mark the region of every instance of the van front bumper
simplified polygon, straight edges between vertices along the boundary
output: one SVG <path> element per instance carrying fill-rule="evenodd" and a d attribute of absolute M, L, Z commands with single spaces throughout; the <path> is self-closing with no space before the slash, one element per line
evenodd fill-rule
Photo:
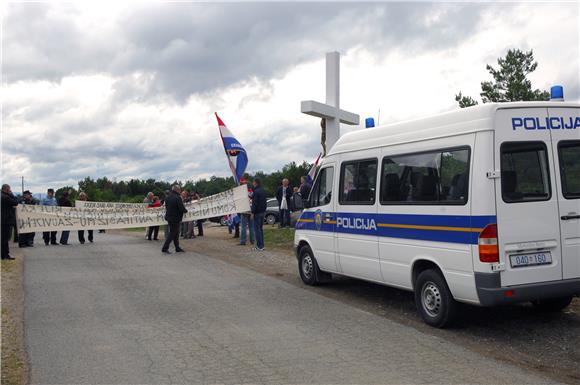
<path fill-rule="evenodd" d="M 537 283 L 529 284 L 517 285 L 506 287 L 501 287 L 500 273 L 479 273 L 475 272 L 475 278 L 476 288 L 481 306 L 491 306 L 545 299 L 557 298 L 580 295 L 580 278 Z"/>

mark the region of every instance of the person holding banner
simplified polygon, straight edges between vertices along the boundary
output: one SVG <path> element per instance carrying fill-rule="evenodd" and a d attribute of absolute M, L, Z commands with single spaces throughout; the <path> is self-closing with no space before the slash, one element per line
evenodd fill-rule
<path fill-rule="evenodd" d="M 41 205 L 46 206 L 57 206 L 57 202 L 54 196 L 54 189 L 50 188 L 47 191 L 47 197 L 41 200 Z M 57 232 L 55 231 L 44 231 L 43 234 L 43 238 L 45 245 L 49 246 L 49 242 L 52 245 L 58 245 L 56 240 Z"/>
<path fill-rule="evenodd" d="M 206 220 L 204 219 L 199 219 L 195 221 L 195 226 L 197 227 L 198 231 L 198 232 L 197 236 L 201 236 L 200 237 L 204 236 L 203 227 L 203 222 Z M 193 191 L 192 200 L 196 201 L 201 199 L 201 197 L 197 190 L 194 193 Z M 195 235 L 191 236 L 194 237 L 195 237 Z"/>
<path fill-rule="evenodd" d="M 147 238 L 149 241 L 154 240 L 158 241 L 158 235 L 160 226 L 149 226 L 147 232 Z M 148 208 L 156 208 L 161 207 L 161 202 L 158 196 L 154 195 L 153 198 L 152 203 L 148 204 Z"/>
<path fill-rule="evenodd" d="M 251 213 L 241 213 L 241 222 L 240 245 L 246 245 L 247 238 L 246 229 L 248 227 L 249 235 L 249 239 L 251 244 L 255 244 L 254 224 L 254 220 L 252 217 Z M 249 201 L 251 206 L 252 201 L 253 191 L 248 182 L 247 184 Z"/>
<path fill-rule="evenodd" d="M 78 238 L 80 243 L 83 244 L 85 243 L 84 230 L 78 230 Z M 85 192 L 81 192 L 79 195 L 79 200 L 83 201 L 87 201 L 89 199 L 88 198 Z M 88 241 L 93 244 L 93 230 L 87 230 L 88 236 Z"/>
<path fill-rule="evenodd" d="M 64 191 L 61 197 L 58 202 L 59 206 L 66 207 L 72 207 L 72 204 L 69 198 L 69 191 Z M 61 245 L 69 245 L 68 241 L 69 237 L 70 231 L 66 230 L 66 232 L 64 229 L 61 233 L 60 242 Z"/>
<path fill-rule="evenodd" d="M 170 243 L 173 242 L 175 247 L 175 252 L 182 252 L 186 251 L 179 247 L 179 236 L 180 224 L 183 218 L 183 216 L 187 211 L 180 195 L 181 189 L 179 185 L 174 185 L 165 200 L 166 213 L 165 218 L 167 220 L 169 231 L 161 251 L 164 253 L 170 253 L 169 248 Z"/>
<path fill-rule="evenodd" d="M 33 247 L 34 244 L 35 232 L 20 234 L 18 238 L 19 248 L 29 247 Z M 19 202 L 20 204 L 33 205 L 37 205 L 38 203 L 33 197 L 31 192 L 29 190 L 25 190 Z"/>
<path fill-rule="evenodd" d="M 188 225 L 191 223 L 186 222 L 182 222 L 180 225 L 180 236 L 185 239 L 188 238 Z M 191 202 L 190 193 L 186 190 L 182 190 L 181 193 L 181 198 L 184 204 Z"/>
<path fill-rule="evenodd" d="M 143 202 L 148 208 L 152 204 L 154 195 L 153 192 L 148 192 L 146 196 L 143 200 Z M 145 237 L 148 238 L 149 230 L 149 228 L 146 228 L 146 233 Z"/>

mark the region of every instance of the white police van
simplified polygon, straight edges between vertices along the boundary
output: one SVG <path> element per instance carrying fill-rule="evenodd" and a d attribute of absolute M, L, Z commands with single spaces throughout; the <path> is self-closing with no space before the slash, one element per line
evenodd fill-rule
<path fill-rule="evenodd" d="M 315 286 L 333 273 L 414 291 L 417 308 L 425 322 L 435 327 L 444 327 L 452 321 L 459 302 L 487 306 L 529 301 L 543 310 L 561 310 L 580 292 L 580 104 L 565 102 L 517 102 L 476 106 L 423 119 L 352 132 L 341 137 L 321 163 L 308 204 L 297 223 L 294 243 L 301 278 L 307 284 Z"/>

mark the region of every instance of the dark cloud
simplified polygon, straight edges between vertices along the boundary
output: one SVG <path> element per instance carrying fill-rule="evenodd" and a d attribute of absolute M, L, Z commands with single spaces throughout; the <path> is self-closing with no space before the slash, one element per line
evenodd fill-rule
<path fill-rule="evenodd" d="M 320 150 L 318 120 L 298 119 L 298 101 L 277 93 L 276 78 L 281 78 L 298 65 L 323 58 L 325 52 L 337 50 L 380 63 L 399 55 L 405 58 L 447 55 L 451 65 L 457 49 L 474 37 L 485 33 L 487 26 L 480 23 L 486 18 L 503 17 L 509 24 L 521 5 L 429 3 L 179 3 L 133 6 L 119 13 L 115 11 L 99 26 L 89 13 L 66 4 L 10 3 L 3 20 L 3 80 L 12 94 L 4 98 L 2 143 L 3 175 L 15 182 L 23 173 L 28 182 L 44 187 L 75 183 L 84 177 L 189 179 L 205 175 L 226 175 L 228 171 L 213 119 L 208 123 L 212 110 L 226 109 L 232 113 L 271 108 L 270 102 L 296 103 L 296 115 L 280 117 L 266 113 L 265 120 L 259 113 L 237 123 L 244 128 L 231 126 L 250 156 L 248 171 L 274 171 L 290 161 L 313 160 Z M 558 71 L 550 70 L 556 81 L 564 84 L 567 99 L 579 98 L 580 92 L 577 73 L 577 39 L 567 35 L 548 44 L 563 63 Z M 420 114 L 431 108 L 431 101 L 404 100 L 400 103 L 417 105 L 418 109 L 408 114 Z M 480 70 L 499 56 L 493 49 L 487 49 Z M 534 27 L 523 17 L 513 21 L 525 31 Z M 453 94 L 449 92 L 449 108 L 439 100 L 432 103 L 442 109 L 454 108 Z M 429 91 L 429 81 L 418 80 L 410 86 Z M 396 108 L 392 112 L 382 110 L 385 119 L 402 116 Z M 496 43 L 503 48 L 516 37 L 507 36 Z M 442 68 L 441 76 L 458 76 L 457 68 L 450 66 L 450 75 Z M 387 94 L 392 92 L 390 84 L 375 84 Z M 370 108 L 381 103 L 364 94 Z M 570 15 L 578 15 L 578 6 L 572 3 Z M 370 63 L 354 63 L 361 72 Z M 559 56 L 568 46 L 572 52 L 569 56 Z M 465 67 L 466 74 L 477 70 L 472 67 Z M 426 59 L 421 65 L 427 67 L 432 64 Z M 550 86 L 534 83 L 535 88 Z M 538 72 L 543 71 L 543 56 Z"/>
<path fill-rule="evenodd" d="M 479 14 L 486 5 L 377 3 L 233 3 L 229 4 L 181 3 L 152 5 L 125 10 L 108 29 L 96 31 L 81 24 L 77 19 L 77 11 L 68 6 L 52 7 L 45 4 L 13 4 L 8 8 L 4 30 L 5 55 L 4 70 L 6 81 L 41 79 L 56 81 L 73 74 L 107 73 L 117 77 L 140 72 L 154 76 L 141 95 L 169 94 L 182 101 L 191 94 L 207 92 L 252 78 L 265 79 L 282 75 L 290 68 L 302 62 L 320 58 L 327 51 L 337 49 L 343 52 L 360 45 L 382 57 L 395 48 L 411 52 L 435 50 L 455 45 L 477 27 Z"/>

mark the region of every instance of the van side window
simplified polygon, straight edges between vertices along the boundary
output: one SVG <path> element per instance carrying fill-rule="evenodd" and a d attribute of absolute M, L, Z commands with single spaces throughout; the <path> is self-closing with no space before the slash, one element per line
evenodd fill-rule
<path fill-rule="evenodd" d="M 339 202 L 343 205 L 373 205 L 375 201 L 376 191 L 377 167 L 377 159 L 365 160 L 349 161 L 342 163 L 341 169 L 340 184 L 341 189 Z"/>
<path fill-rule="evenodd" d="M 382 166 L 380 200 L 382 204 L 466 204 L 468 196 L 468 188 L 469 164 L 470 152 L 468 148 L 440 150 L 415 154 L 387 157 L 383 159 Z"/>
<path fill-rule="evenodd" d="M 334 167 L 327 167 L 320 170 L 318 177 L 310 195 L 311 207 L 316 207 L 325 205 L 331 203 L 332 193 Z"/>
<path fill-rule="evenodd" d="M 580 141 L 563 141 L 558 144 L 559 159 L 561 176 L 561 180 L 563 196 L 567 199 L 576 199 L 580 198 Z"/>
<path fill-rule="evenodd" d="M 506 142 L 501 145 L 501 174 L 502 196 L 503 200 L 508 203 L 549 200 L 551 195 L 546 144 L 542 142 Z"/>

